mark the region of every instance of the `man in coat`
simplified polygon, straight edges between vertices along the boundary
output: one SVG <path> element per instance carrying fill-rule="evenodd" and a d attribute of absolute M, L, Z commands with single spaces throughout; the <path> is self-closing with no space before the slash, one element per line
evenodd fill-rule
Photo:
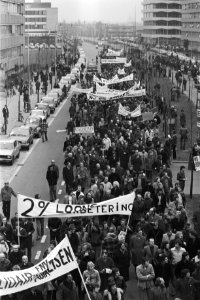
<path fill-rule="evenodd" d="M 56 165 L 54 160 L 52 160 L 50 165 L 47 170 L 46 177 L 47 180 L 49 185 L 50 199 L 51 202 L 54 202 L 56 200 L 56 196 L 57 184 L 59 176 L 59 170 L 57 165 Z"/>

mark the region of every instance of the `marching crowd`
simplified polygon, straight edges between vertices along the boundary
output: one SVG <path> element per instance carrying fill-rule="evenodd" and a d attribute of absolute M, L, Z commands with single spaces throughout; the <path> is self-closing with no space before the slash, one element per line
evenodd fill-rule
<path fill-rule="evenodd" d="M 71 104 L 69 109 L 70 119 L 66 125 L 67 136 L 63 146 L 63 151 L 65 156 L 63 170 L 60 170 L 53 159 L 47 170 L 46 177 L 49 185 L 50 201 L 54 202 L 57 197 L 56 193 L 58 180 L 61 176 L 65 182 L 66 192 L 63 202 L 67 204 L 89 204 L 105 201 L 135 192 L 135 197 L 131 217 L 114 215 L 95 217 L 68 218 L 62 222 L 61 218 L 48 218 L 48 225 L 50 236 L 50 243 L 44 254 L 45 258 L 67 234 L 78 263 L 91 300 L 119 300 L 126 299 L 126 292 L 131 263 L 135 269 L 135 274 L 138 284 L 138 294 L 140 300 L 163 300 L 167 299 L 196 300 L 200 299 L 200 222 L 198 212 L 194 216 L 195 231 L 188 222 L 185 207 L 186 201 L 184 193 L 185 177 L 184 167 L 180 168 L 175 185 L 172 184 L 172 173 L 170 167 L 173 145 L 170 138 L 163 140 L 161 132 L 162 110 L 151 119 L 145 120 L 140 117 L 132 119 L 130 115 L 125 117 L 118 115 L 119 102 L 131 112 L 140 104 L 142 112 L 151 112 L 156 99 L 152 99 L 146 96 L 135 98 L 116 99 L 107 101 L 88 101 L 86 93 L 71 96 Z M 32 241 L 34 230 L 38 240 L 44 233 L 44 219 L 36 219 L 36 227 L 33 220 L 27 219 L 18 220 L 17 212 L 9 224 L 11 195 L 17 195 L 6 182 L 1 191 L 4 215 L 0 219 L 0 271 L 22 270 L 32 266 L 31 258 Z M 14 294 L 0 297 L 4 300 L 11 299 L 23 300 L 28 297 L 32 299 L 61 300 L 78 300 L 89 299 L 80 276 L 77 270 L 73 271 L 44 285 L 41 289 L 36 287 Z M 74 134 L 74 127 L 94 125 L 94 134 Z M 97 74 L 98 78 L 110 78 L 115 75 L 116 69 L 107 67 L 102 70 L 102 74 Z M 135 66 L 131 66 L 127 74 L 134 72 L 134 80 L 144 86 L 144 80 L 136 70 Z M 124 90 L 130 88 L 130 83 L 125 82 L 111 86 L 115 89 Z M 35 198 L 39 199 L 41 195 L 37 194 Z"/>

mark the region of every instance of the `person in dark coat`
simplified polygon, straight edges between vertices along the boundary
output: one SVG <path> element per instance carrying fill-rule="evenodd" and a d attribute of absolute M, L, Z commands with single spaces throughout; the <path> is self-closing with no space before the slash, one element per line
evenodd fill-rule
<path fill-rule="evenodd" d="M 195 280 L 194 278 L 190 276 L 190 273 L 188 269 L 185 269 L 181 271 L 181 278 L 179 278 L 176 282 L 176 297 L 180 298 L 182 300 L 195 300 L 195 294 L 196 286 L 197 288 L 200 284 L 200 282 L 199 280 Z"/>
<path fill-rule="evenodd" d="M 60 232 L 62 223 L 60 218 L 49 218 L 48 221 L 48 227 L 50 231 L 50 241 L 55 240 L 58 244 L 60 241 L 60 234 L 61 236 Z"/>
<path fill-rule="evenodd" d="M 71 273 L 68 273 L 64 279 L 60 284 L 56 293 L 56 300 L 64 300 L 68 299 L 73 300 L 79 300 L 77 288 L 72 276 Z"/>
<path fill-rule="evenodd" d="M 52 164 L 48 167 L 46 175 L 46 178 L 48 182 L 49 186 L 50 200 L 51 202 L 56 200 L 56 194 L 57 184 L 59 176 L 59 172 L 58 165 L 57 167 L 54 160 L 52 160 L 51 163 Z"/>
<path fill-rule="evenodd" d="M 28 300 L 26 299 L 33 300 L 44 300 L 44 297 L 41 291 L 36 287 L 31 287 L 33 288 L 28 289 L 24 291 L 23 291 L 21 300 Z"/>
<path fill-rule="evenodd" d="M 139 265 L 141 264 L 143 255 L 144 247 L 146 242 L 146 238 L 143 235 L 141 228 L 140 229 L 138 226 L 136 236 L 135 234 L 131 237 L 130 242 L 130 250 L 132 258 L 132 262 L 135 267 L 135 268 Z"/>
<path fill-rule="evenodd" d="M 180 278 L 181 276 L 181 274 L 182 270 L 187 269 L 191 272 L 190 273 L 191 275 L 194 270 L 194 266 L 190 259 L 189 254 L 188 252 L 184 252 L 182 255 L 182 257 L 181 261 L 176 264 L 175 272 L 176 278 Z"/>
<path fill-rule="evenodd" d="M 68 194 L 72 191 L 73 187 L 74 179 L 73 169 L 70 162 L 69 161 L 65 167 L 64 165 L 63 172 L 63 180 L 65 181 L 66 189 L 66 193 Z"/>
<path fill-rule="evenodd" d="M 130 263 L 131 259 L 129 251 L 127 249 L 127 245 L 125 243 L 121 243 L 120 247 L 114 254 L 114 255 L 113 259 L 115 264 L 118 269 L 119 267 L 119 270 L 122 277 L 123 275 L 124 280 L 127 281 L 129 280 L 129 271 Z"/>
<path fill-rule="evenodd" d="M 9 259 L 13 268 L 14 265 L 20 265 L 22 261 L 23 253 L 19 248 L 19 245 L 12 245 L 12 249 L 9 254 Z"/>
<path fill-rule="evenodd" d="M 103 291 L 108 287 L 108 279 L 110 276 L 112 272 L 114 267 L 115 267 L 114 262 L 112 258 L 108 257 L 108 251 L 104 249 L 102 252 L 102 256 L 97 259 L 96 264 L 96 268 L 99 272 L 101 280 L 101 285 L 100 290 Z"/>

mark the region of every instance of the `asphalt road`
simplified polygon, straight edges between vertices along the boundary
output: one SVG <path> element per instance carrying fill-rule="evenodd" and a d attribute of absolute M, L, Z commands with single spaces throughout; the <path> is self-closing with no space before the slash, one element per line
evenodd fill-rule
<path fill-rule="evenodd" d="M 23 162 L 13 174 L 11 185 L 15 191 L 26 196 L 33 197 L 36 193 L 40 194 L 42 199 L 49 200 L 48 185 L 46 179 L 46 170 L 52 159 L 54 159 L 60 170 L 60 176 L 58 184 L 58 201 L 61 202 L 65 194 L 65 188 L 64 183 L 62 180 L 62 171 L 64 158 L 62 149 L 66 134 L 55 132 L 60 129 L 64 129 L 69 118 L 68 110 L 69 106 L 69 99 L 65 99 L 59 107 L 54 115 L 52 115 L 48 132 L 48 141 L 44 143 L 40 140 L 35 141 L 33 148 L 29 152 Z M 49 233 L 45 223 L 45 232 L 43 237 L 38 241 L 34 240 L 34 244 L 32 250 L 32 260 L 34 264 L 38 263 L 42 258 L 44 251 L 49 246 Z M 131 266 L 130 278 L 125 298 L 127 300 L 131 300 L 138 299 L 136 281 L 132 267 Z M 97 50 L 94 45 L 84 43 L 83 47 L 89 60 L 95 58 L 97 54 Z M 13 216 L 17 209 L 17 200 L 12 197 L 12 204 L 11 215 Z"/>

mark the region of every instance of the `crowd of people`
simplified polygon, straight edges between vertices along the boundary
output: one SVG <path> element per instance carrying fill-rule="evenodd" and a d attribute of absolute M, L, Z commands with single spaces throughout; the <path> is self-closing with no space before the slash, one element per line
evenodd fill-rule
<path fill-rule="evenodd" d="M 47 256 L 63 238 L 67 235 L 78 262 L 87 289 L 87 293 L 77 269 L 44 285 L 41 289 L 37 287 L 15 294 L 3 296 L 2 300 L 12 299 L 25 300 L 28 296 L 32 299 L 61 300 L 84 300 L 120 300 L 125 299 L 131 264 L 134 266 L 138 290 L 138 300 L 167 300 L 171 297 L 183 300 L 200 300 L 200 245 L 199 232 L 194 230 L 188 221 L 185 208 L 186 202 L 184 187 L 186 178 L 183 165 L 177 175 L 177 181 L 173 186 L 173 175 L 170 167 L 172 153 L 174 149 L 171 138 L 163 139 L 161 124 L 163 113 L 162 109 L 149 120 L 143 120 L 142 116 L 133 119 L 130 115 L 125 117 L 118 114 L 119 103 L 131 112 L 140 104 L 142 112 L 151 112 L 157 100 L 162 101 L 156 94 L 155 99 L 145 96 L 114 99 L 107 101 L 90 101 L 84 92 L 78 95 L 72 94 L 69 111 L 70 119 L 66 125 L 67 136 L 63 146 L 64 157 L 65 156 L 63 169 L 61 171 L 53 159 L 46 172 L 46 177 L 49 187 L 49 201 L 54 202 L 57 198 L 57 185 L 60 177 L 65 181 L 66 195 L 62 200 L 66 204 L 89 204 L 105 201 L 135 192 L 131 217 L 113 215 L 96 217 L 67 218 L 63 221 L 59 218 L 48 218 L 48 225 L 50 236 L 50 243 L 43 256 Z M 0 271 L 22 270 L 32 266 L 32 240 L 35 229 L 38 240 L 44 233 L 44 219 L 36 219 L 36 226 L 31 219 L 18 220 L 17 213 L 9 224 L 11 195 L 17 196 L 7 182 L 1 192 L 4 216 L 1 217 L 0 236 Z M 137 72 L 137 60 L 132 58 L 132 64 L 126 71 L 126 75 L 134 73 L 134 80 L 113 85 L 109 88 L 121 90 L 127 90 L 136 83 L 140 82 L 140 88 L 146 87 L 142 72 Z M 118 68 L 106 65 L 96 77 L 110 79 L 116 74 Z M 94 125 L 94 134 L 74 134 L 74 127 L 87 126 Z M 198 229 L 199 220 L 197 215 L 195 221 Z M 88 86 L 93 86 L 94 82 L 88 82 Z M 41 195 L 37 194 L 34 198 L 39 199 Z"/>

